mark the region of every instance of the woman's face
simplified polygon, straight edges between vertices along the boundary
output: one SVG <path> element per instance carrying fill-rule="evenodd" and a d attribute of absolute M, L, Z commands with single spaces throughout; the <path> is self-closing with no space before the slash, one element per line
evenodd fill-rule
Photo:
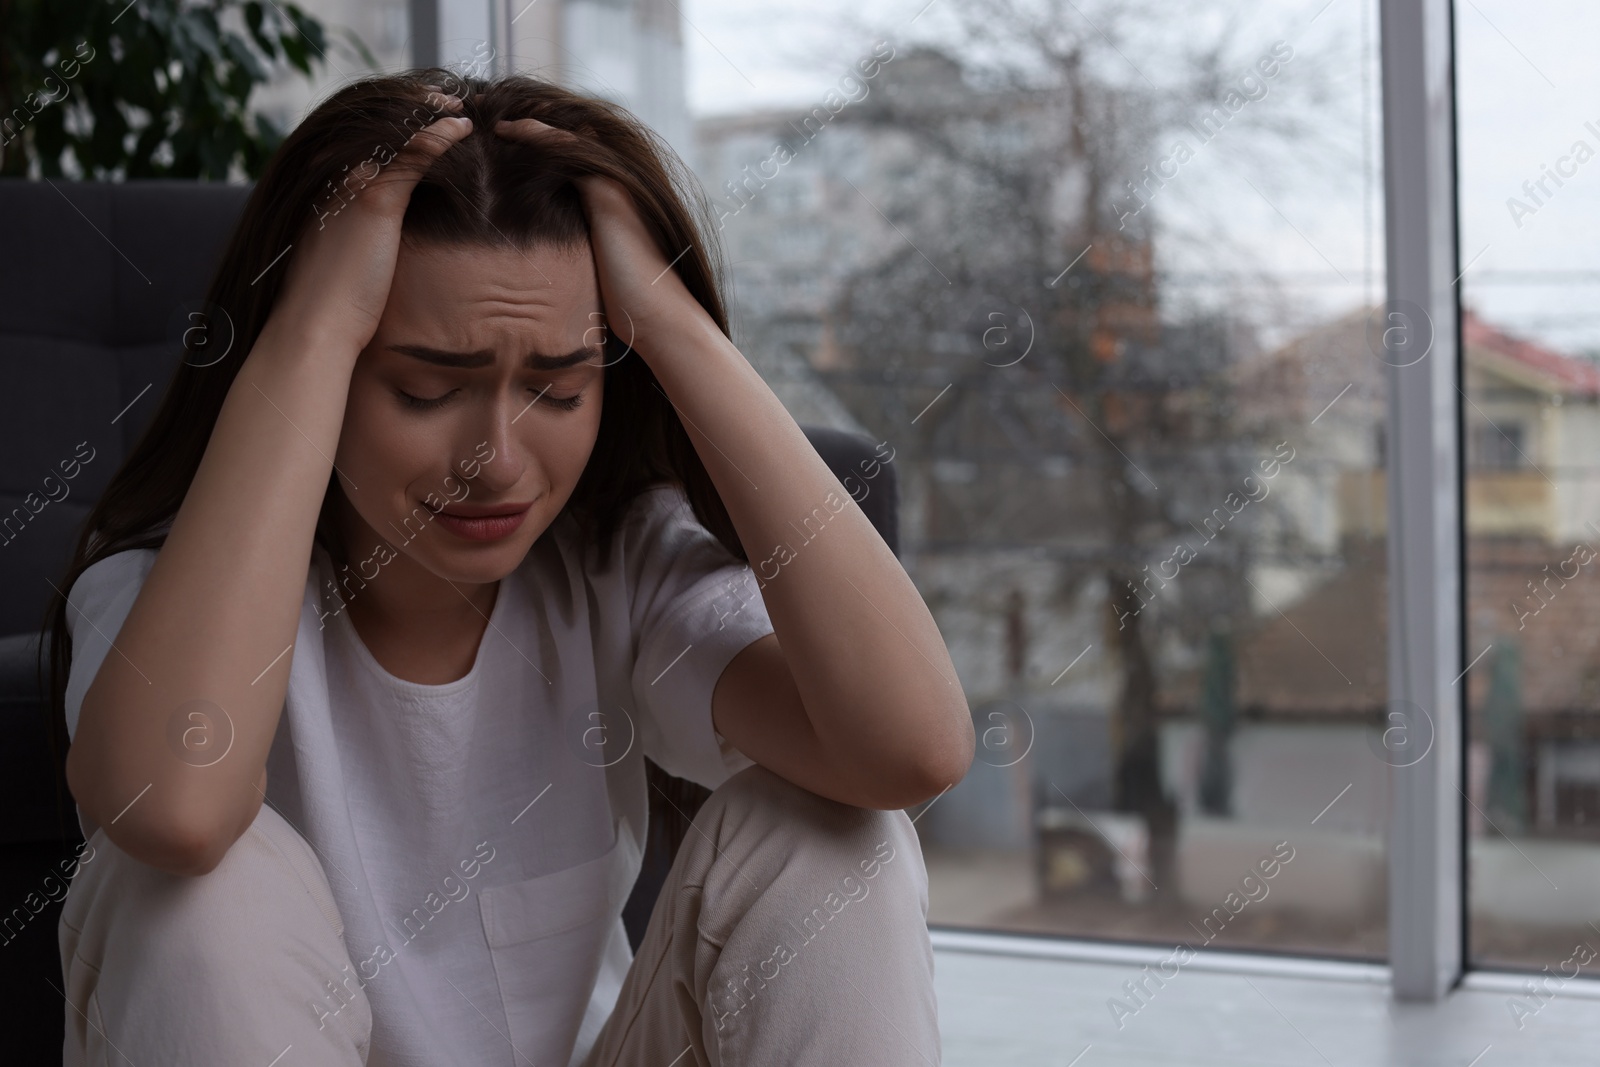
<path fill-rule="evenodd" d="M 348 505 L 340 505 L 352 570 L 383 542 L 438 576 L 460 584 L 494 582 L 514 570 L 568 501 L 595 444 L 601 416 L 604 354 L 595 266 L 589 245 L 564 249 L 542 246 L 525 252 L 476 246 L 416 248 L 401 244 L 389 298 L 376 333 L 354 368 L 336 460 Z"/>

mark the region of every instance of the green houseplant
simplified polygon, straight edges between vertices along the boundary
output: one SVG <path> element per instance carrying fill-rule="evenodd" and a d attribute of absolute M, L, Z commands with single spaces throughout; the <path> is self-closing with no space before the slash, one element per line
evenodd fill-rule
<path fill-rule="evenodd" d="M 253 90 L 270 79 L 273 65 L 281 60 L 309 77 L 315 64 L 327 61 L 328 33 L 320 21 L 285 0 L 134 0 L 0 0 L 0 176 L 100 179 L 157 178 L 227 179 L 236 166 L 253 179 L 286 132 L 247 106 Z M 378 64 L 359 37 L 345 30 L 350 44 L 370 67 Z"/>

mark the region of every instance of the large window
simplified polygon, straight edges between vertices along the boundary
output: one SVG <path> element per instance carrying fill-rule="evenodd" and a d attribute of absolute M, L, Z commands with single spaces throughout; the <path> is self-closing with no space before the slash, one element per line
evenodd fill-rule
<path fill-rule="evenodd" d="M 941 624 L 971 703 L 980 749 L 969 776 L 915 815 L 931 876 L 931 923 L 961 927 L 1374 957 L 1386 954 L 1386 837 L 1391 769 L 1406 758 L 1387 738 L 1382 181 L 1375 3 L 1146 4 L 1056 0 L 1010 3 L 738 4 L 702 1 L 687 8 L 687 78 L 695 121 L 694 166 L 711 194 L 732 268 L 739 343 L 801 421 L 859 430 L 892 450 L 902 481 L 902 560 Z"/>
<path fill-rule="evenodd" d="M 489 32 L 496 69 L 532 70 L 619 99 L 655 125 L 701 176 L 729 258 L 737 341 L 801 423 L 859 430 L 892 451 L 901 477 L 901 558 L 936 615 L 969 695 L 981 747 L 969 777 L 915 814 L 931 876 L 931 922 L 941 926 L 1390 959 L 1401 996 L 1437 996 L 1459 975 L 1463 933 L 1476 964 L 1559 968 L 1600 924 L 1600 578 L 1600 319 L 1584 304 L 1595 283 L 1599 77 L 1582 52 L 1600 16 L 1578 0 L 1526 8 L 1499 1 L 1416 0 L 1215 0 L 1179 5 L 1133 0 L 579 0 L 439 2 L 443 61 Z"/>
<path fill-rule="evenodd" d="M 1471 661 L 1467 763 L 1470 949 L 1475 962 L 1569 970 L 1576 946 L 1596 943 L 1600 909 L 1600 576 L 1600 317 L 1593 304 L 1600 275 L 1600 147 L 1600 76 L 1580 45 L 1600 35 L 1600 10 L 1574 1 L 1528 7 L 1503 0 L 1473 0 L 1456 9 L 1460 147 L 1464 421 L 1469 441 L 1466 486 L 1468 627 L 1467 656 Z"/>

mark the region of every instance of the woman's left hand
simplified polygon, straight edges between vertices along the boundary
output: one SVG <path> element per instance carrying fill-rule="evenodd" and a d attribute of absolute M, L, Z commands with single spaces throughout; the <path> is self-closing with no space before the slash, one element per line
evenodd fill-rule
<path fill-rule="evenodd" d="M 588 176 L 577 181 L 588 221 L 603 305 L 609 327 L 616 337 L 648 359 L 659 351 L 661 346 L 708 328 L 721 333 L 672 268 L 676 261 L 664 255 L 642 220 L 630 194 L 619 182 L 602 176 Z M 578 136 L 531 118 L 496 122 L 494 132 L 500 136 L 529 144 Z M 677 249 L 674 254 L 682 257 L 689 249 Z"/>

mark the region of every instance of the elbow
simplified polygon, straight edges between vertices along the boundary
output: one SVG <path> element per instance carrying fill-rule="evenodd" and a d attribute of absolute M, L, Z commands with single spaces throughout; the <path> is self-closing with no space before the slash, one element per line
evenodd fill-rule
<path fill-rule="evenodd" d="M 148 865 L 177 876 L 196 877 L 208 874 L 220 864 L 231 844 L 213 833 L 203 832 L 179 825 L 166 825 L 158 831 L 145 833 L 139 843 L 142 854 L 128 853 Z"/>
<path fill-rule="evenodd" d="M 159 843 L 163 850 L 161 867 L 173 874 L 193 877 L 208 874 L 220 864 L 237 837 L 224 834 L 213 827 L 199 827 L 181 824 L 173 821 Z"/>
<path fill-rule="evenodd" d="M 152 832 L 152 853 L 157 862 L 145 861 L 177 875 L 198 876 L 208 874 L 220 865 L 227 853 L 254 822 L 265 796 L 258 793 L 248 805 L 241 818 L 228 818 L 219 813 L 215 817 L 195 819 L 190 814 L 203 809 L 220 812 L 208 799 L 204 802 L 191 799 L 178 810 L 170 808 L 160 815 L 160 828 Z"/>
<path fill-rule="evenodd" d="M 175 876 L 194 877 L 210 873 L 221 861 L 227 850 L 218 846 L 214 837 L 157 819 L 135 819 L 131 815 L 102 827 L 108 839 L 130 857 L 148 866 Z"/>
<path fill-rule="evenodd" d="M 217 848 L 210 839 L 169 835 L 144 842 L 141 854 L 128 853 L 149 866 L 176 876 L 196 877 L 208 874 L 219 865 L 227 849 Z"/>
<path fill-rule="evenodd" d="M 902 772 L 895 776 L 896 785 L 893 798 L 882 806 L 904 809 L 933 800 L 954 787 L 966 776 L 975 755 L 975 736 L 970 717 L 962 708 L 963 714 L 947 735 L 940 735 L 932 731 L 916 751 L 905 759 Z"/>
<path fill-rule="evenodd" d="M 970 769 L 975 753 L 975 734 L 969 715 L 963 714 L 960 724 L 952 731 L 953 735 L 939 743 L 930 743 L 923 751 L 916 778 L 920 795 L 918 800 L 931 799 L 952 788 L 964 778 Z"/>
<path fill-rule="evenodd" d="M 219 864 L 228 849 L 214 828 L 198 825 L 194 820 L 180 818 L 178 813 L 161 809 L 147 792 L 130 805 L 125 800 L 114 808 L 103 802 L 102 796 L 83 781 L 82 757 L 75 761 L 69 748 L 65 771 L 69 790 L 78 806 L 89 820 L 102 830 L 109 841 L 130 857 L 148 866 L 173 875 L 196 876 L 208 873 Z"/>

